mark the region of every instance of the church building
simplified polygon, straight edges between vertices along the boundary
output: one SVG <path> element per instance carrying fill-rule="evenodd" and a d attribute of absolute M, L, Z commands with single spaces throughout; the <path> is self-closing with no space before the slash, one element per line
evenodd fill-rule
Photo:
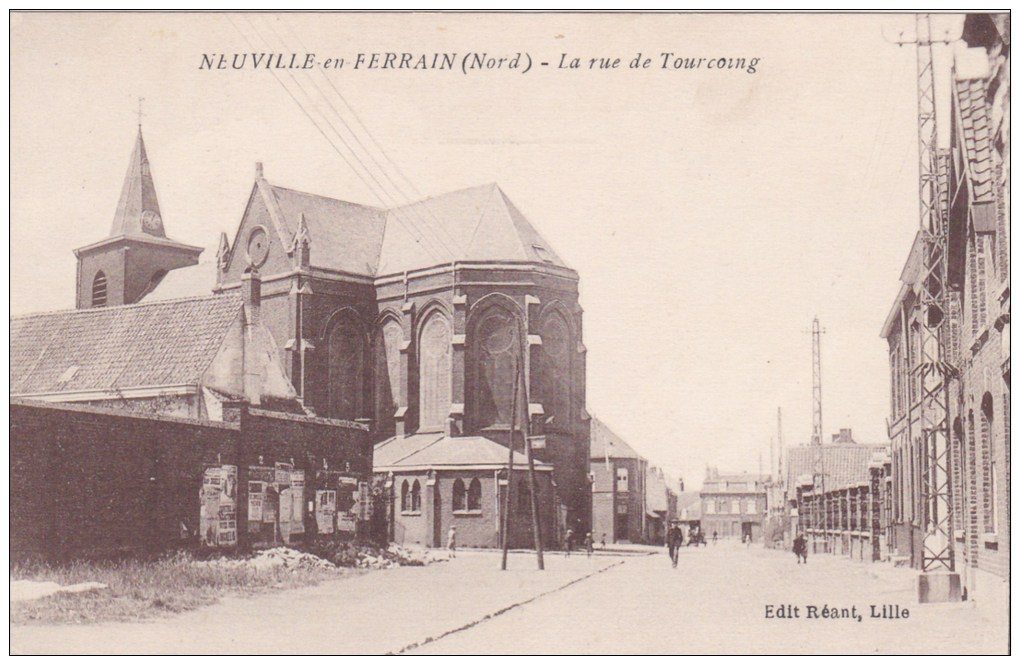
<path fill-rule="evenodd" d="M 251 191 L 233 238 L 221 234 L 213 272 L 197 262 L 201 250 L 166 237 L 144 142 L 139 130 L 110 237 L 74 251 L 78 260 L 77 309 L 139 305 L 139 316 L 153 314 L 146 308 L 197 295 L 214 307 L 222 327 L 235 325 L 231 308 L 239 308 L 238 326 L 257 325 L 262 334 L 256 345 L 263 349 L 246 375 L 281 373 L 283 381 L 273 381 L 279 396 L 292 400 L 308 414 L 371 426 L 378 485 L 391 491 L 387 519 L 392 540 L 404 533 L 435 547 L 457 514 L 478 520 L 477 546 L 495 546 L 499 539 L 493 508 L 500 508 L 500 481 L 506 474 L 512 400 L 518 361 L 522 361 L 528 435 L 532 437 L 546 541 L 553 541 L 569 527 L 582 534 L 590 526 L 589 419 L 585 409 L 585 358 L 577 276 L 495 183 L 455 191 L 398 207 L 378 208 L 303 192 L 270 183 L 257 163 Z M 413 478 L 420 485 L 421 504 L 431 506 L 429 525 L 398 531 L 397 520 L 405 499 L 398 486 Z M 525 463 L 520 426 L 514 436 L 517 464 Z M 202 381 L 189 380 L 197 408 L 203 403 Z M 211 364 L 217 350 L 204 348 Z M 26 398 L 40 398 L 25 388 Z"/>

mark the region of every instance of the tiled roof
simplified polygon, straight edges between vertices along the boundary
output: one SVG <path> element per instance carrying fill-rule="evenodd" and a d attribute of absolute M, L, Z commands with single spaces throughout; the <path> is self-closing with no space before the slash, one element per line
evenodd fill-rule
<path fill-rule="evenodd" d="M 475 466 L 489 468 L 506 466 L 509 454 L 509 449 L 483 436 L 449 437 L 439 434 L 431 433 L 404 437 L 395 437 L 376 445 L 374 455 L 374 466 L 377 470 L 382 469 L 391 470 Z M 526 465 L 525 455 L 519 450 L 515 450 L 515 468 Z M 535 465 L 545 468 L 549 466 L 536 460 Z"/>
<path fill-rule="evenodd" d="M 992 138 L 986 98 L 986 87 L 984 79 L 957 79 L 954 84 L 955 100 L 959 123 L 960 137 L 966 162 L 965 166 L 971 185 L 972 201 L 976 203 L 990 202 L 994 200 L 992 147 Z"/>
<path fill-rule="evenodd" d="M 602 422 L 593 416 L 590 423 L 590 456 L 592 460 L 605 459 L 608 453 L 608 458 L 621 458 L 644 459 L 633 448 Z"/>
<path fill-rule="evenodd" d="M 94 309 L 56 312 L 15 317 L 11 321 L 10 354 L 11 395 L 85 391 L 109 391 L 137 387 L 197 384 L 216 354 L 228 328 L 241 311 L 240 296 L 236 293 Z"/>
<path fill-rule="evenodd" d="M 820 447 L 822 454 L 822 466 L 826 489 L 833 490 L 869 481 L 868 465 L 874 458 L 885 454 L 887 446 L 879 444 L 826 444 Z M 784 464 L 787 488 L 791 493 L 795 490 L 799 478 L 806 475 L 809 479 L 814 472 L 814 447 L 805 445 L 790 447 L 787 451 Z"/>

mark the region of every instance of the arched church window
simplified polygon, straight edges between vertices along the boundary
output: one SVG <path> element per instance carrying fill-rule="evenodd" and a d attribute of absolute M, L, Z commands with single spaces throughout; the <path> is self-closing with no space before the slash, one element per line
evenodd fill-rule
<path fill-rule="evenodd" d="M 466 503 L 468 511 L 481 511 L 481 484 L 479 478 L 473 478 L 468 486 Z"/>
<path fill-rule="evenodd" d="M 510 406 L 520 344 L 517 335 L 517 320 L 509 312 L 498 307 L 492 309 L 475 325 L 469 338 L 472 347 L 474 376 L 472 391 L 470 415 L 472 420 L 470 424 L 476 428 L 505 427 L 510 423 Z"/>
<path fill-rule="evenodd" d="M 571 409 L 571 387 L 572 377 L 570 348 L 571 346 L 570 333 L 567 323 L 561 314 L 554 312 L 543 321 L 541 333 L 542 341 L 541 375 L 542 387 L 542 401 L 548 426 L 555 428 L 568 429 L 570 425 Z"/>
<path fill-rule="evenodd" d="M 93 280 L 92 287 L 92 307 L 102 307 L 107 305 L 107 278 L 104 272 L 100 269 L 96 274 Z"/>
<path fill-rule="evenodd" d="M 399 403 L 399 393 L 401 380 L 400 363 L 400 347 L 403 340 L 403 331 L 396 320 L 389 320 L 376 330 L 373 342 L 375 386 L 375 415 L 380 435 L 391 435 L 394 430 L 394 415 Z"/>
<path fill-rule="evenodd" d="M 467 509 L 467 498 L 465 485 L 462 479 L 459 478 L 454 481 L 453 488 L 452 509 L 455 511 L 463 511 Z"/>
<path fill-rule="evenodd" d="M 419 481 L 415 480 L 412 487 L 411 496 L 411 510 L 418 513 L 421 509 L 421 486 Z"/>
<path fill-rule="evenodd" d="M 411 510 L 412 504 L 410 493 L 410 486 L 407 480 L 404 480 L 401 486 L 401 511 L 406 512 Z"/>
<path fill-rule="evenodd" d="M 363 417 L 365 410 L 363 405 L 364 387 L 365 350 L 363 334 L 353 317 L 345 314 L 330 329 L 327 339 L 327 352 L 329 372 L 329 415 L 335 418 L 354 419 Z"/>
<path fill-rule="evenodd" d="M 439 312 L 433 312 L 426 321 L 421 331 L 419 346 L 420 424 L 421 428 L 440 428 L 444 426 L 450 410 L 452 381 L 451 370 L 451 331 L 448 319 Z"/>

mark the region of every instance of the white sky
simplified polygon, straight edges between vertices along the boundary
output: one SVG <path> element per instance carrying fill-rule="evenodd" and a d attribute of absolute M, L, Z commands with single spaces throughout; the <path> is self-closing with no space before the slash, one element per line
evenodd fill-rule
<path fill-rule="evenodd" d="M 254 26 L 281 51 L 353 58 L 359 52 L 527 52 L 551 65 L 525 74 L 505 72 L 342 70 L 328 73 L 385 151 L 425 196 L 494 180 L 580 274 L 588 355 L 588 407 L 651 460 L 699 487 L 705 465 L 756 472 L 760 452 L 767 468 L 777 406 L 782 406 L 787 445 L 807 441 L 811 427 L 811 319 L 817 314 L 827 330 L 822 342 L 825 435 L 850 426 L 859 441 L 884 441 L 888 399 L 887 357 L 879 331 L 898 289 L 900 272 L 917 224 L 915 54 L 882 38 L 913 27 L 913 17 L 864 15 L 571 15 L 292 15 L 254 17 Z M 267 71 L 199 71 L 201 54 L 252 51 L 231 22 L 221 15 L 102 14 L 72 15 L 13 15 L 11 26 L 11 313 L 73 307 L 75 248 L 107 236 L 134 138 L 138 96 L 144 97 L 144 133 L 168 236 L 213 251 L 220 231 L 233 235 L 260 159 L 273 183 L 358 202 L 380 205 Z M 659 70 L 659 52 L 689 57 L 761 57 L 757 72 Z M 633 58 L 639 51 L 654 58 L 648 71 L 557 71 L 560 56 Z M 246 18 L 232 20 L 264 51 Z M 936 25 L 955 25 L 959 19 L 942 15 Z"/>

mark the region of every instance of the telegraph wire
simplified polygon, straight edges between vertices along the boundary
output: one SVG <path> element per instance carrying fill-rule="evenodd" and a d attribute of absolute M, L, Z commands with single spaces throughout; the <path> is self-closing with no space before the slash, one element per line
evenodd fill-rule
<path fill-rule="evenodd" d="M 341 158 L 358 178 L 384 207 L 391 202 L 383 199 L 381 195 L 365 177 L 362 173 L 338 147 L 307 109 L 273 69 L 269 69 L 274 78 L 333 149 Z M 422 242 L 424 235 L 396 216 L 406 226 L 411 234 L 412 239 L 432 257 L 439 257 L 432 246 Z M 226 18 L 254 52 L 256 48 L 241 28 L 233 20 L 228 13 Z M 328 125 L 333 126 L 328 121 L 324 121 Z M 304 93 L 304 88 L 298 86 Z M 369 174 L 366 167 L 366 174 Z"/>
<path fill-rule="evenodd" d="M 383 205 L 398 205 L 397 201 L 372 172 L 337 129 L 325 114 L 319 117 L 332 131 L 350 154 L 359 164 L 378 189 L 370 189 Z M 421 246 L 434 258 L 443 259 L 435 252 L 434 245 L 428 246 L 422 243 L 421 239 L 427 239 L 426 235 L 417 227 L 408 223 L 404 225 L 412 234 L 416 242 Z M 288 70 L 288 74 L 294 84 L 307 98 L 310 105 L 315 105 L 315 99 L 300 82 L 293 73 Z M 272 46 L 267 39 L 260 34 L 258 28 L 249 17 L 245 17 L 252 29 L 266 47 L 272 50 Z M 443 249 L 449 250 L 439 239 L 432 236 Z M 353 168 L 353 166 L 345 156 L 344 161 Z M 385 195 L 388 200 L 384 200 L 379 192 Z M 299 102 L 295 97 L 295 102 Z M 334 149 L 338 150 L 334 144 Z M 362 178 L 362 182 L 367 182 Z"/>
<path fill-rule="evenodd" d="M 357 142 L 384 174 L 389 182 L 404 196 L 409 206 L 416 203 L 410 199 L 415 198 L 423 199 L 423 195 L 389 154 L 378 142 L 361 119 L 358 113 L 340 90 L 323 70 L 319 67 L 318 71 L 329 87 L 344 104 L 367 138 L 380 154 L 390 165 L 411 190 L 414 196 L 409 196 L 402 191 L 396 181 L 392 179 L 385 166 L 379 163 L 358 136 L 356 132 L 346 120 L 334 104 L 330 102 L 319 86 L 315 86 L 327 104 L 334 111 Z M 435 222 L 435 226 L 451 244 L 456 244 L 456 241 L 436 214 L 431 211 L 427 204 L 422 204 L 422 208 L 430 215 Z M 297 33 L 286 20 L 281 19 L 281 23 L 294 38 L 304 51 L 308 50 Z M 272 28 L 271 23 L 267 21 L 269 28 L 278 39 L 284 42 L 283 38 Z"/>
<path fill-rule="evenodd" d="M 365 125 L 356 111 L 326 73 L 320 67 L 318 71 L 338 98 L 344 105 L 357 125 L 393 170 L 411 190 L 412 194 L 405 193 L 398 182 L 391 177 L 386 167 L 378 161 L 370 148 L 362 141 L 357 132 L 345 118 L 336 106 L 330 101 L 326 92 L 310 77 L 310 81 L 326 103 L 358 144 L 399 194 L 404 198 L 406 207 L 423 219 L 421 213 L 423 209 L 433 220 L 431 226 L 426 225 L 430 230 L 434 229 L 442 233 L 441 237 L 451 244 L 457 244 L 454 238 L 427 204 L 423 203 L 423 194 L 403 172 Z M 302 49 L 308 51 L 301 38 L 289 24 L 280 19 L 280 21 Z M 287 49 L 286 41 L 272 25 L 271 21 L 266 19 L 266 25 Z M 452 250 L 448 249 L 450 256 L 455 256 Z"/>

